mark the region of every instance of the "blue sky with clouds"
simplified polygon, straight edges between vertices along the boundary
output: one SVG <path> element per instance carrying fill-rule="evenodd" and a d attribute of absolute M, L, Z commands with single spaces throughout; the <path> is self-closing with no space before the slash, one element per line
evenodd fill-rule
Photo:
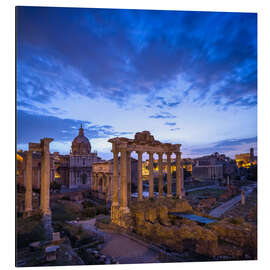
<path fill-rule="evenodd" d="M 38 141 L 42 137 L 54 137 L 50 150 L 68 154 L 73 139 L 82 122 L 93 149 L 105 158 L 111 158 L 109 138 L 120 136 L 132 138 L 137 131 L 148 130 L 159 140 L 164 142 L 181 143 L 184 157 L 193 157 L 218 151 L 232 156 L 237 153 L 249 151 L 250 146 L 257 148 L 257 15 L 249 13 L 193 12 L 65 8 L 17 7 L 17 136 L 18 148 L 26 149 L 26 144 L 31 141 Z"/>

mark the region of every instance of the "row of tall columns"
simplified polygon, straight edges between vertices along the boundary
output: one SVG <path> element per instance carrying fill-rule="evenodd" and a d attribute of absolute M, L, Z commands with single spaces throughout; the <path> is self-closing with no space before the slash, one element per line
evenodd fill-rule
<path fill-rule="evenodd" d="M 45 138 L 41 140 L 41 142 L 38 148 L 42 152 L 41 169 L 41 173 L 40 194 L 40 209 L 43 215 L 51 215 L 50 204 L 50 160 L 49 143 L 53 140 L 50 138 Z M 32 156 L 33 152 L 29 149 L 26 154 L 26 180 L 25 203 L 25 212 L 26 214 L 30 213 L 33 209 L 32 208 L 32 189 L 33 191 L 32 182 L 33 171 L 32 162 Z"/>
<path fill-rule="evenodd" d="M 127 209 L 131 191 L 130 189 L 131 183 L 131 171 L 130 152 L 123 149 L 119 152 L 121 153 L 120 160 L 120 209 Z M 113 191 L 112 206 L 119 206 L 119 197 L 118 193 L 119 187 L 118 174 L 118 155 L 119 151 L 113 151 L 114 158 L 113 161 Z M 176 152 L 176 197 L 181 198 L 183 197 L 183 171 L 180 163 L 181 161 L 181 152 Z M 142 151 L 137 151 L 138 159 L 137 171 L 138 177 L 138 200 L 143 200 L 143 190 L 142 167 Z M 158 179 L 159 197 L 164 197 L 163 188 L 164 184 L 163 177 L 163 152 L 158 153 L 159 159 L 158 158 L 159 174 Z M 154 164 L 153 156 L 153 152 L 149 152 L 149 197 L 152 198 L 154 197 L 154 183 L 153 162 Z M 167 176 L 167 197 L 172 197 L 172 187 L 171 164 L 171 158 L 172 152 L 167 152 L 167 163 L 168 167 Z"/>

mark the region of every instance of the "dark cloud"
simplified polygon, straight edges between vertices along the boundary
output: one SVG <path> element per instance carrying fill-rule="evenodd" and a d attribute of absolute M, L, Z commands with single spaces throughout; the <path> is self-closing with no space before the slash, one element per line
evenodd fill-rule
<path fill-rule="evenodd" d="M 240 151 L 249 152 L 249 148 L 254 145 L 257 145 L 257 137 L 250 137 L 252 138 L 235 139 L 223 140 L 215 143 L 210 146 L 208 146 L 193 148 L 190 150 L 192 155 L 206 155 L 211 154 L 215 152 L 224 153 L 236 152 L 240 150 Z"/>
<path fill-rule="evenodd" d="M 83 125 L 85 134 L 89 139 L 96 138 L 105 138 L 118 136 L 129 133 L 125 132 L 116 132 L 111 125 L 95 125 L 88 121 L 82 121 L 71 119 L 62 119 L 54 116 L 50 116 L 35 114 L 22 110 L 17 110 L 17 143 L 22 144 L 39 141 L 42 137 L 52 137 L 55 141 L 64 142 L 73 140 L 78 134 L 78 130 L 81 124 Z"/>
<path fill-rule="evenodd" d="M 169 86 L 181 73 L 187 82 L 192 83 L 192 88 L 188 89 L 175 89 L 183 96 L 188 96 L 190 91 L 194 89 L 199 93 L 198 98 L 193 102 L 205 102 L 215 104 L 222 107 L 231 106 L 252 107 L 257 105 L 257 15 L 249 13 L 185 12 L 167 11 L 155 11 L 55 8 L 17 7 L 18 43 L 18 100 L 28 99 L 45 103 L 52 99 L 58 91 L 67 95 L 73 91 L 91 97 L 102 96 L 123 105 L 134 94 L 138 93 L 153 96 L 159 96 L 159 92 Z M 180 105 L 180 100 L 167 100 L 161 98 L 156 106 L 161 109 L 172 108 Z"/>

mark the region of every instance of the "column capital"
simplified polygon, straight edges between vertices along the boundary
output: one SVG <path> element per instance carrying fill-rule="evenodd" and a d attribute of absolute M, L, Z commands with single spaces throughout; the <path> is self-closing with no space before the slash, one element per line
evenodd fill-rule
<path fill-rule="evenodd" d="M 142 157 L 143 151 L 136 151 L 136 152 L 138 156 L 138 157 Z"/>
<path fill-rule="evenodd" d="M 166 153 L 167 157 L 169 157 L 173 154 L 172 153 L 171 151 L 167 151 Z"/>
<path fill-rule="evenodd" d="M 157 153 L 159 157 L 163 157 L 164 152 L 157 152 Z"/>

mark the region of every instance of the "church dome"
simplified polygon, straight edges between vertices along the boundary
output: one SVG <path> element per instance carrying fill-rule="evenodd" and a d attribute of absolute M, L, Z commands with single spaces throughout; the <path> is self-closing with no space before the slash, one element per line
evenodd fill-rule
<path fill-rule="evenodd" d="M 78 136 L 75 137 L 72 143 L 72 154 L 83 155 L 92 153 L 91 152 L 91 145 L 87 137 L 84 136 L 84 131 L 81 124 Z"/>

